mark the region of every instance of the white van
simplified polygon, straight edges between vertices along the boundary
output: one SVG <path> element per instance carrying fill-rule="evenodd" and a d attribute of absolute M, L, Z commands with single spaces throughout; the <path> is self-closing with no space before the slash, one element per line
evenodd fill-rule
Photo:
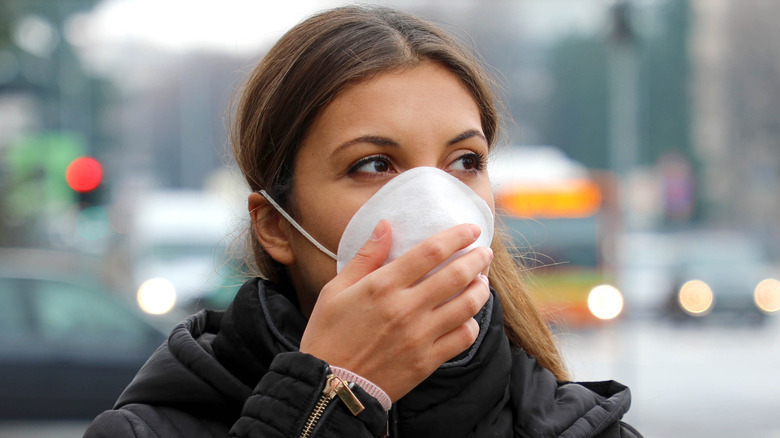
<path fill-rule="evenodd" d="M 218 272 L 226 262 L 226 248 L 229 243 L 229 237 L 235 226 L 233 206 L 221 196 L 200 191 L 158 191 L 139 197 L 134 210 L 128 248 L 132 266 L 132 278 L 139 291 L 139 306 L 151 313 L 163 313 L 175 305 L 186 305 L 216 287 L 221 280 Z M 167 304 L 157 308 L 141 301 L 144 288 L 147 300 L 155 297 Z"/>

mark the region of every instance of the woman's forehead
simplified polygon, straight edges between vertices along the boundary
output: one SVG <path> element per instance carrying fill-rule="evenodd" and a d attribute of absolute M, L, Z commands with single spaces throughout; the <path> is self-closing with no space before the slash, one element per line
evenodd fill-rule
<path fill-rule="evenodd" d="M 472 94 L 453 73 L 438 64 L 423 63 L 414 68 L 391 71 L 352 85 L 345 89 L 325 107 L 321 109 L 309 128 L 307 135 L 326 136 L 318 140 L 341 142 L 364 135 L 376 134 L 405 133 L 420 124 L 428 124 L 429 129 L 451 126 L 458 134 L 468 129 L 482 132 L 480 108 Z"/>

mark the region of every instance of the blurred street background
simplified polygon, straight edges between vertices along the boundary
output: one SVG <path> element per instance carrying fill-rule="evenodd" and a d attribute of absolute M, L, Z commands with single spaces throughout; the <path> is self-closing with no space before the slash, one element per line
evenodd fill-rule
<path fill-rule="evenodd" d="M 529 286 L 555 332 L 575 380 L 615 379 L 631 387 L 634 402 L 627 420 L 649 437 L 780 437 L 780 227 L 780 2 L 769 0 L 402 0 L 378 2 L 431 18 L 464 39 L 493 67 L 511 116 L 503 144 L 489 159 L 500 219 L 516 238 L 517 255 L 529 269 Z M 335 1 L 165 0 L 0 0 L 0 437 L 80 437 L 89 421 L 111 403 L 178 320 L 201 307 L 225 308 L 244 279 L 240 257 L 248 191 L 229 159 L 228 126 L 232 105 L 245 75 L 284 31 L 315 11 L 341 4 Z"/>

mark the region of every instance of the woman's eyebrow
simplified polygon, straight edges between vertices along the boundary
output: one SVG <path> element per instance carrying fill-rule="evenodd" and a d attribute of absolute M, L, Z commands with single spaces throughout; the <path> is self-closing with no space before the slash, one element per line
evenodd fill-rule
<path fill-rule="evenodd" d="M 334 152 L 334 154 L 355 144 L 362 143 L 368 143 L 384 147 L 391 147 L 395 148 L 400 147 L 400 144 L 396 141 L 386 137 L 374 135 L 366 135 L 349 140 L 337 147 Z M 480 131 L 472 129 L 463 132 L 447 142 L 447 147 L 476 136 L 486 142 L 488 141 Z"/>
<path fill-rule="evenodd" d="M 487 139 L 480 131 L 471 129 L 473 130 L 468 130 L 460 134 L 451 140 L 447 144 L 448 146 L 453 145 L 459 142 L 473 137 L 477 137 L 481 139 L 487 143 Z"/>
<path fill-rule="evenodd" d="M 352 145 L 359 143 L 367 143 L 374 144 L 378 146 L 389 147 L 400 147 L 399 143 L 389 138 L 380 136 L 369 135 L 367 136 L 362 136 L 348 141 L 338 146 L 334 152 L 338 152 Z"/>

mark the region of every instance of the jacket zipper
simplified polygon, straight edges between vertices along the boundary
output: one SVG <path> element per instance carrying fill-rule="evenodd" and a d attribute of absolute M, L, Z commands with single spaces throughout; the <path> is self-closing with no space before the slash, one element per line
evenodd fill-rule
<path fill-rule="evenodd" d="M 337 396 L 341 399 L 353 415 L 357 415 L 364 410 L 364 407 L 351 390 L 350 388 L 351 384 L 331 374 L 326 377 L 326 382 L 321 395 L 313 410 L 309 416 L 301 433 L 300 438 L 308 438 L 316 427 L 325 410 L 332 400 Z"/>

